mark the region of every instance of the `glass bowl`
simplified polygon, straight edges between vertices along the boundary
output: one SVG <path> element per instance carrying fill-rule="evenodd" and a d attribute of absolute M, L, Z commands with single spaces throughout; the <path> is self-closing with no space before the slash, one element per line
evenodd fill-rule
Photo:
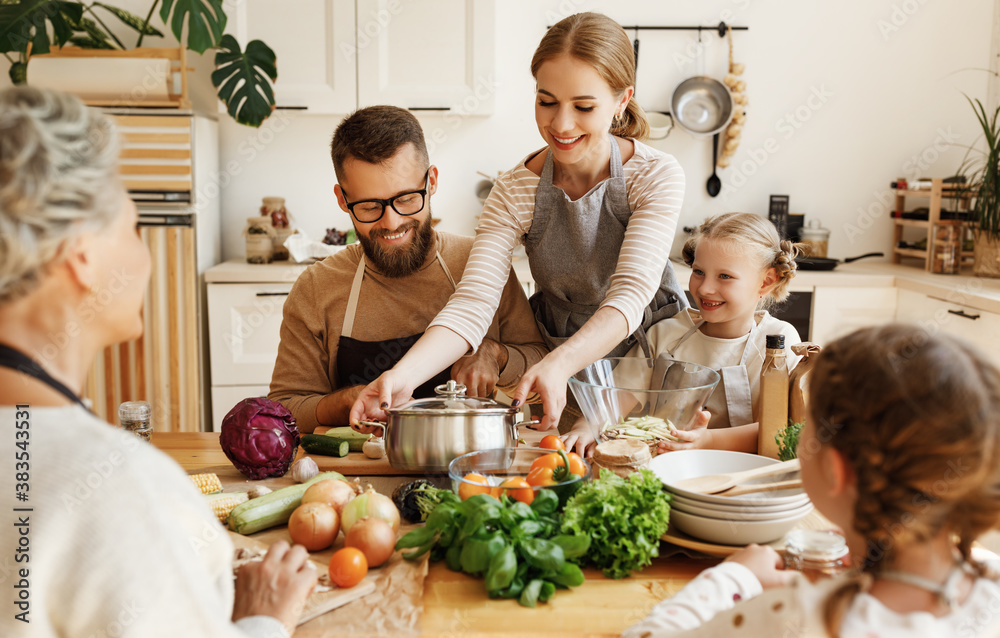
<path fill-rule="evenodd" d="M 506 488 L 499 488 L 500 483 L 509 478 L 517 477 L 526 478 L 533 462 L 546 455 L 559 452 L 548 449 L 528 447 L 496 448 L 467 453 L 452 460 L 449 465 L 449 474 L 454 492 L 460 495 L 460 488 L 465 484 L 470 492 L 483 492 L 481 483 L 464 479 L 470 472 L 482 475 L 488 480 L 493 496 L 499 498 Z M 561 506 L 586 482 L 591 479 L 592 471 L 589 463 L 583 459 L 585 474 L 579 478 L 549 486 L 528 486 L 535 493 L 543 489 L 553 490 L 559 497 Z M 511 488 L 514 491 L 527 488 Z"/>
<path fill-rule="evenodd" d="M 699 364 L 677 360 L 665 355 L 654 358 L 629 357 L 600 359 L 569 378 L 569 386 L 596 439 L 605 441 L 608 437 L 603 432 L 606 426 L 621 423 L 631 418 L 654 417 L 670 422 L 676 429 L 689 430 L 698 412 L 703 407 L 719 382 L 720 376 L 715 370 Z"/>

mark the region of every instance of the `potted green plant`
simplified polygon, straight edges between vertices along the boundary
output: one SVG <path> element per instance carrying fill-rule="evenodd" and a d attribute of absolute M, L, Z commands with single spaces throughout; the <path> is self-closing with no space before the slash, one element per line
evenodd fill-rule
<path fill-rule="evenodd" d="M 968 98 L 981 128 L 986 148 L 982 151 L 970 148 L 960 172 L 966 175 L 968 194 L 973 197 L 972 214 L 975 240 L 974 253 L 974 275 L 989 277 L 1000 277 L 1000 116 L 1000 106 L 990 115 L 980 100 Z"/>
<path fill-rule="evenodd" d="M 134 48 L 142 47 L 143 37 L 164 35 L 149 23 L 159 4 L 159 15 L 183 47 L 200 54 L 212 48 L 216 49 L 212 82 L 231 116 L 242 125 L 259 126 L 272 112 L 275 104 L 272 84 L 277 78 L 275 53 L 261 40 L 252 40 L 243 51 L 234 37 L 224 33 L 227 19 L 222 0 L 161 0 L 152 0 L 145 19 L 123 9 L 100 2 L 86 2 L 66 0 L 0 0 L 0 50 L 11 63 L 9 74 L 15 85 L 27 82 L 30 56 L 49 53 L 50 49 L 68 44 L 87 49 L 126 50 L 130 48 L 106 26 L 113 18 L 138 34 Z"/>

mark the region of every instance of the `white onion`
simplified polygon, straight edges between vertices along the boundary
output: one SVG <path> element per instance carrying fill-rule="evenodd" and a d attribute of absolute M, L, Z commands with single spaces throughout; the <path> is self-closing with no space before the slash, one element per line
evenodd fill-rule
<path fill-rule="evenodd" d="M 377 492 L 369 485 L 367 490 L 348 503 L 343 509 L 341 522 L 345 535 L 356 522 L 366 517 L 380 518 L 390 525 L 394 533 L 398 533 L 400 525 L 400 513 L 390 498 Z"/>

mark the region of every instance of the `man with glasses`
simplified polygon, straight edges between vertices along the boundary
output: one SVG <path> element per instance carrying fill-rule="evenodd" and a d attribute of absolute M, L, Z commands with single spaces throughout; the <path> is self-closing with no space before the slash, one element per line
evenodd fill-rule
<path fill-rule="evenodd" d="M 373 106 L 355 112 L 338 125 L 331 144 L 331 154 L 338 182 L 334 189 L 340 209 L 350 215 L 359 242 L 308 268 L 297 280 L 285 304 L 279 349 L 268 397 L 281 403 L 295 415 L 300 431 L 311 432 L 319 425 L 347 425 L 349 410 L 363 387 L 393 366 L 414 343 L 450 297 L 465 268 L 474 239 L 433 231 L 431 219 L 431 197 L 437 190 L 438 168 L 430 164 L 420 123 L 409 111 L 392 106 Z M 489 396 L 495 387 L 512 392 L 524 371 L 547 353 L 523 290 L 510 272 L 498 310 L 481 347 L 415 390 L 414 397 L 434 396 L 434 387 L 452 378 L 467 386 L 469 396 Z"/>

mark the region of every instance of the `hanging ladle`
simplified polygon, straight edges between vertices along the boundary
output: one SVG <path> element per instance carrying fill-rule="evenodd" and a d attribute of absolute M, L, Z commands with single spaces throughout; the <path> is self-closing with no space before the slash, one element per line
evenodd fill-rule
<path fill-rule="evenodd" d="M 717 155 L 717 150 L 719 139 L 719 133 L 714 133 L 712 144 L 713 144 L 712 153 L 713 160 L 712 165 L 712 174 L 707 181 L 706 186 L 708 194 L 712 197 L 716 197 L 721 192 L 721 180 L 716 173 Z"/>

